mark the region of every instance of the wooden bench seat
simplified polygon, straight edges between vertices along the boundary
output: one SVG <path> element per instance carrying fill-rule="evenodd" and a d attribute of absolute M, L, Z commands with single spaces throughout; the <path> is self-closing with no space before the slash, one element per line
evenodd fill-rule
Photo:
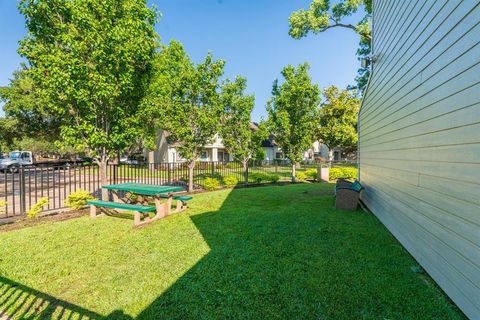
<path fill-rule="evenodd" d="M 99 207 L 117 209 L 129 210 L 134 212 L 134 225 L 137 226 L 142 224 L 141 219 L 141 215 L 156 211 L 156 206 L 147 206 L 131 204 L 117 202 L 113 202 L 98 200 L 90 200 L 86 203 L 90 205 L 90 214 L 91 218 L 96 218 L 97 215 L 96 208 Z M 147 223 L 151 221 L 147 214 L 143 223 Z"/>
<path fill-rule="evenodd" d="M 152 212 L 156 210 L 157 209 L 153 206 L 147 206 L 131 204 L 122 203 L 98 200 L 90 200 L 86 203 L 98 207 L 103 207 L 128 210 L 142 212 Z"/>

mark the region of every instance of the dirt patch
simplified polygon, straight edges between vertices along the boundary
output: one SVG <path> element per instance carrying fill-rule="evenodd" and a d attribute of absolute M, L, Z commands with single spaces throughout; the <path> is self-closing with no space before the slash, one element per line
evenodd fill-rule
<path fill-rule="evenodd" d="M 44 224 L 50 222 L 62 221 L 80 217 L 89 214 L 88 209 L 83 209 L 79 210 L 75 210 L 60 212 L 48 215 L 43 216 L 33 219 L 23 217 L 19 219 L 9 222 L 0 226 L 0 233 L 34 226 Z"/>

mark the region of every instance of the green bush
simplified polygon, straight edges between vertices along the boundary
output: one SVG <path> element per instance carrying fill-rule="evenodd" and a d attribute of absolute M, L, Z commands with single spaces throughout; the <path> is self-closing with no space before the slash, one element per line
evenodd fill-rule
<path fill-rule="evenodd" d="M 266 175 L 266 180 L 272 183 L 276 183 L 280 180 L 280 176 L 277 174 L 268 174 L 270 175 Z"/>
<path fill-rule="evenodd" d="M 249 178 L 255 182 L 257 183 L 261 183 L 263 180 L 267 180 L 265 174 L 260 172 L 257 172 L 249 174 Z"/>
<path fill-rule="evenodd" d="M 219 180 L 215 178 L 209 177 L 208 176 L 205 180 L 204 185 L 205 189 L 210 191 L 218 189 L 220 185 Z"/>
<path fill-rule="evenodd" d="M 83 207 L 89 199 L 90 200 L 94 199 L 94 198 L 88 191 L 82 190 L 78 190 L 68 195 L 67 199 L 65 201 L 65 206 L 74 209 L 79 209 Z"/>
<path fill-rule="evenodd" d="M 234 176 L 227 176 L 223 178 L 223 182 L 226 187 L 233 187 L 237 185 L 238 183 L 238 179 Z"/>
<path fill-rule="evenodd" d="M 301 181 L 306 181 L 307 179 L 307 174 L 304 172 L 297 172 L 296 175 L 296 180 Z"/>
<path fill-rule="evenodd" d="M 37 203 L 32 206 L 29 211 L 25 212 L 27 217 L 32 219 L 38 217 L 38 215 L 42 212 L 42 208 L 46 205 L 47 205 L 49 201 L 48 197 L 42 197 L 44 198 L 40 198 Z"/>
<path fill-rule="evenodd" d="M 333 181 L 334 181 L 340 178 L 351 179 L 357 179 L 358 175 L 358 169 L 354 167 L 338 167 L 334 168 L 330 168 L 329 173 L 329 179 Z"/>
<path fill-rule="evenodd" d="M 308 179 L 315 180 L 317 179 L 317 169 L 311 168 L 312 169 L 307 169 L 305 172 L 306 175 Z"/>

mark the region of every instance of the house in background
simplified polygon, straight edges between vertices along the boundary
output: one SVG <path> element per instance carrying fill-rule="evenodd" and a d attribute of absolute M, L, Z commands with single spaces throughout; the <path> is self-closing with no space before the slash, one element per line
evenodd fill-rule
<path fill-rule="evenodd" d="M 178 153 L 177 148 L 179 144 L 169 138 L 168 132 L 164 130 L 159 130 L 155 144 L 156 147 L 154 151 L 147 151 L 147 159 L 149 163 L 171 162 L 172 163 L 186 161 Z M 227 151 L 223 144 L 221 137 L 216 134 L 213 143 L 204 145 L 205 149 L 200 157 L 200 161 L 220 161 L 224 162 L 233 160 L 232 156 Z"/>
<path fill-rule="evenodd" d="M 359 115 L 359 152 L 360 180 L 366 189 L 362 196 L 363 201 L 470 319 L 480 319 L 480 6 L 478 1 L 427 1 L 415 0 L 403 1 L 373 0 L 373 59 L 372 71 Z"/>
<path fill-rule="evenodd" d="M 145 156 L 147 159 L 148 163 L 157 163 L 168 162 L 172 163 L 186 161 L 180 157 L 177 148 L 179 143 L 169 139 L 168 131 L 163 130 L 159 130 L 155 144 L 156 147 L 154 151 L 145 151 Z M 222 162 L 233 161 L 233 157 L 228 152 L 223 144 L 222 139 L 219 135 L 215 135 L 213 143 L 204 145 L 205 149 L 201 156 L 200 161 L 204 161 L 208 162 L 213 161 L 220 161 Z M 276 160 L 285 160 L 285 157 L 281 149 L 275 141 L 274 136 L 270 134 L 270 137 L 262 142 L 262 147 L 265 153 L 265 160 L 269 161 Z M 328 159 L 329 153 L 328 147 L 320 142 L 316 141 L 309 150 L 306 150 L 303 155 L 303 161 L 314 161 L 319 158 Z M 341 148 L 335 148 L 335 152 L 341 154 Z M 255 130 L 256 124 L 252 122 L 252 129 Z"/>

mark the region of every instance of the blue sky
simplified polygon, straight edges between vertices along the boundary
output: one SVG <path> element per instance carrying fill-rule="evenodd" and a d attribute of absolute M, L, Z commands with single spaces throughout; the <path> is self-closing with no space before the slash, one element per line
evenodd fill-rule
<path fill-rule="evenodd" d="M 199 63 L 210 50 L 216 58 L 224 59 L 226 63 L 225 76 L 232 78 L 239 74 L 248 79 L 248 93 L 255 94 L 256 104 L 252 117 L 255 121 L 266 116 L 265 105 L 270 96 L 273 79 L 280 77 L 280 72 L 283 67 L 289 64 L 297 65 L 306 61 L 310 63 L 313 80 L 323 88 L 332 84 L 341 87 L 354 83 L 354 78 L 359 65 L 355 55 L 359 38 L 350 30 L 342 29 L 332 29 L 327 32 L 298 40 L 290 38 L 288 34 L 288 18 L 291 12 L 308 6 L 310 0 L 152 0 L 148 2 L 156 4 L 163 16 L 156 27 L 163 43 L 168 43 L 172 38 L 181 41 L 194 61 Z M 0 0 L 0 37 L 1 41 L 0 60 L 0 85 L 7 85 L 12 74 L 22 60 L 17 53 L 18 42 L 25 34 L 24 22 L 16 7 L 17 1 L 11 0 Z"/>

